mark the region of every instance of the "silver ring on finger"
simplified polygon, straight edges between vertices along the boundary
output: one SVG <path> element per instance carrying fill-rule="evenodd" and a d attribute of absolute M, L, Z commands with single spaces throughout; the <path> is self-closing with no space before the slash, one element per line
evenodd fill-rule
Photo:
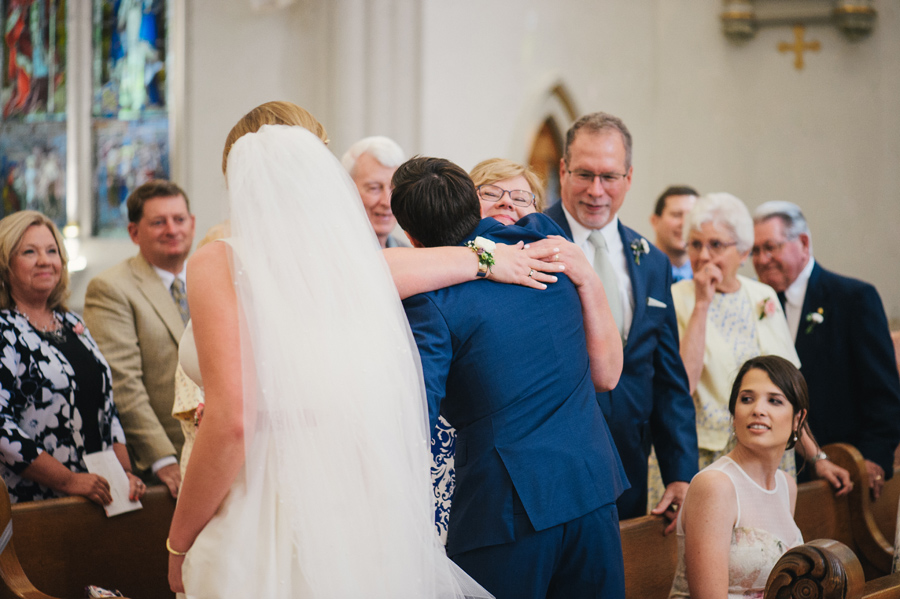
<path fill-rule="evenodd" d="M 528 276 L 529 278 L 533 278 L 534 270 L 535 269 L 530 269 L 529 275 Z"/>

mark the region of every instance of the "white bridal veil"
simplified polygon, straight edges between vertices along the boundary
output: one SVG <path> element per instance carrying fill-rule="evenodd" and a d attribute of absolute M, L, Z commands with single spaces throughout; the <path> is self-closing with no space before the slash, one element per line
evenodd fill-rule
<path fill-rule="evenodd" d="M 319 139 L 301 127 L 267 126 L 242 137 L 234 144 L 227 163 L 234 255 L 233 274 L 240 310 L 247 447 L 245 512 L 272 503 L 275 516 L 260 525 L 259 514 L 247 513 L 259 531 L 248 548 L 249 564 L 266 569 L 265 577 L 278 580 L 279 596 L 362 599 L 366 598 L 491 597 L 445 557 L 434 530 L 427 417 L 418 354 L 389 271 L 351 179 Z M 300 577 L 305 591 L 297 592 Z"/>

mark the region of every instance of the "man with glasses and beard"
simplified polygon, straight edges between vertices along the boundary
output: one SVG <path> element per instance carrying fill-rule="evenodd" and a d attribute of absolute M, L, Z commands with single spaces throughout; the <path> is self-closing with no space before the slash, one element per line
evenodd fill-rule
<path fill-rule="evenodd" d="M 688 484 L 698 469 L 697 438 L 694 407 L 680 354 L 676 318 L 670 289 L 672 282 L 671 266 L 664 254 L 633 230 L 621 224 L 616 216 L 632 183 L 631 134 L 619 118 L 600 112 L 583 116 L 567 132 L 564 155 L 560 164 L 561 201 L 546 211 L 583 250 L 602 280 L 624 343 L 624 366 L 620 381 L 614 390 L 596 396 L 607 418 L 631 486 L 617 501 L 620 520 L 646 514 L 648 463 L 651 445 L 655 446 L 666 492 L 652 513 L 665 514 L 672 522 L 666 531 L 674 529 L 675 517 L 686 494 Z"/>

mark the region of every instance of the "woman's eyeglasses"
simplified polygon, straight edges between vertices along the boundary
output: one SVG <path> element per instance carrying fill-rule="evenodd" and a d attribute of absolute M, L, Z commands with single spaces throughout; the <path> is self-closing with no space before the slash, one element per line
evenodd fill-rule
<path fill-rule="evenodd" d="M 687 245 L 689 252 L 699 255 L 705 246 L 712 257 L 720 256 L 724 251 L 730 247 L 738 245 L 736 242 L 724 242 L 717 240 L 712 240 L 705 243 L 698 240 L 691 240 Z"/>
<path fill-rule="evenodd" d="M 535 194 L 524 190 L 506 190 L 494 185 L 487 184 L 482 185 L 477 188 L 479 199 L 490 202 L 497 202 L 501 200 L 504 194 L 508 194 L 510 199 L 515 205 L 525 207 L 531 206 L 535 201 Z"/>

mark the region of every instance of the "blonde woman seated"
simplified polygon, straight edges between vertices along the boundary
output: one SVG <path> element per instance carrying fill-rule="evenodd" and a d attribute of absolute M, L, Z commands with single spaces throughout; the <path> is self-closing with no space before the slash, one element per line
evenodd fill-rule
<path fill-rule="evenodd" d="M 768 577 L 777 560 L 789 549 L 804 542 L 793 517 L 797 494 L 796 481 L 778 468 L 785 452 L 794 446 L 801 432 L 808 429 L 806 422 L 809 405 L 807 386 L 801 374 L 791 362 L 778 356 L 760 356 L 748 360 L 740 370 L 732 387 L 728 408 L 733 418 L 735 444 L 733 449 L 697 474 L 691 482 L 683 507 L 677 519 L 678 563 L 670 598 L 689 597 L 693 599 L 753 597 L 762 597 Z"/>
<path fill-rule="evenodd" d="M 694 279 L 679 282 L 672 287 L 680 340 L 680 350 L 696 407 L 700 468 L 706 467 L 732 448 L 734 440 L 730 433 L 730 416 L 727 401 L 731 381 L 740 364 L 755 356 L 769 354 L 781 356 L 799 368 L 799 362 L 781 305 L 771 287 L 739 275 L 738 270 L 747 258 L 754 239 L 753 223 L 747 207 L 735 196 L 725 193 L 713 193 L 700 198 L 686 218 L 685 233 Z M 836 487 L 848 493 L 849 473 L 824 458 L 816 460 L 822 454 L 810 435 L 802 435 L 798 447 L 804 457 L 813 462 L 818 476 L 826 478 Z M 792 477 L 796 475 L 793 449 L 784 453 L 781 467 Z"/>

